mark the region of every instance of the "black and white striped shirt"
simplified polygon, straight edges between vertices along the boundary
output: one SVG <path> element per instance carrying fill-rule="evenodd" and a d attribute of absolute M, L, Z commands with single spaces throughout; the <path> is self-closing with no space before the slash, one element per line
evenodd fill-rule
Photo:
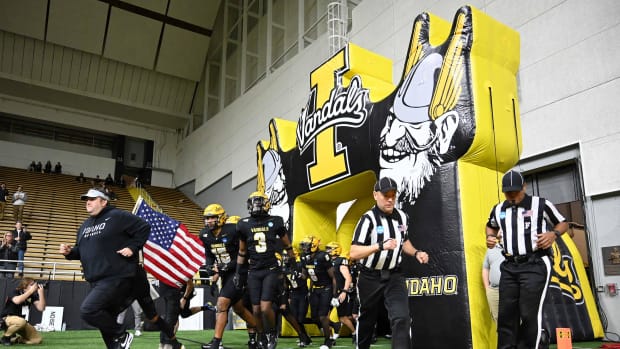
<path fill-rule="evenodd" d="M 508 255 L 524 255 L 529 254 L 537 250 L 537 235 L 543 233 L 553 230 L 558 223 L 565 221 L 565 219 L 551 202 L 543 198 L 533 196 L 525 195 L 524 199 L 516 206 L 507 201 L 496 204 L 491 211 L 487 226 L 493 229 L 498 229 L 502 237 L 504 253 Z"/>
<path fill-rule="evenodd" d="M 409 219 L 406 213 L 396 208 L 395 207 L 391 215 L 386 215 L 376 206 L 364 214 L 359 220 L 355 229 L 352 244 L 368 246 L 380 243 L 390 238 L 395 239 L 397 243 L 397 247 L 393 250 L 384 250 L 374 253 L 358 262 L 366 268 L 376 270 L 390 270 L 398 267 L 402 259 L 401 255 L 403 244 L 407 240 L 408 236 L 407 228 Z"/>

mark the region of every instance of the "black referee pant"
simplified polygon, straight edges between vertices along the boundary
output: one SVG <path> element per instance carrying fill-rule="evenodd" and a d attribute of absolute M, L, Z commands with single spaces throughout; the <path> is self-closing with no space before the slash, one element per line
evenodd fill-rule
<path fill-rule="evenodd" d="M 409 349 L 411 345 L 410 333 L 411 321 L 409 310 L 407 290 L 404 277 L 401 272 L 394 272 L 384 271 L 382 276 L 381 271 L 374 271 L 364 270 L 360 272 L 357 287 L 359 297 L 360 309 L 356 332 L 357 336 L 357 348 L 362 349 L 366 349 L 370 348 L 381 300 L 382 299 L 387 310 L 392 332 L 392 348 L 397 349 Z"/>
<path fill-rule="evenodd" d="M 547 291 L 551 268 L 550 257 L 534 255 L 526 260 L 519 262 L 506 260 L 500 265 L 501 276 L 499 290 L 498 325 L 498 349 L 541 349 L 540 343 L 542 328 L 543 307 Z"/>

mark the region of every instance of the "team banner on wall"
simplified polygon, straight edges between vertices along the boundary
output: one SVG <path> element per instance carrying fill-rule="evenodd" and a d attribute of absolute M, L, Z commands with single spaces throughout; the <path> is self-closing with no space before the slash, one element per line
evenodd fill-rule
<path fill-rule="evenodd" d="M 411 216 L 410 238 L 415 246 L 430 253 L 430 263 L 421 266 L 412 258 L 404 258 L 402 266 L 408 278 L 414 348 L 490 348 L 495 346 L 496 336 L 489 313 L 481 278 L 482 261 L 486 249 L 484 227 L 490 208 L 501 199 L 501 175 L 517 163 L 521 150 L 521 133 L 518 109 L 516 74 L 519 64 L 519 37 L 516 32 L 474 8 L 466 6 L 458 10 L 451 23 L 427 13 L 420 14 L 414 21 L 412 34 L 400 81 L 395 87 L 392 83 L 392 61 L 354 45 L 350 44 L 310 73 L 310 94 L 297 122 L 273 119 L 268 123 L 270 139 L 257 143 L 258 188 L 270 197 L 273 214 L 282 216 L 290 229 L 295 245 L 306 235 L 319 236 L 323 246 L 331 241 L 339 241 L 348 253 L 354 227 L 361 215 L 373 205 L 372 186 L 379 176 L 391 176 L 399 185 L 399 206 Z M 599 319 L 588 302 L 580 303 L 574 300 L 569 307 L 585 309 L 581 316 L 563 319 L 561 327 L 588 326 Z M 337 226 L 336 209 L 344 202 L 353 202 Z M 595 331 L 582 331 L 591 336 Z"/>

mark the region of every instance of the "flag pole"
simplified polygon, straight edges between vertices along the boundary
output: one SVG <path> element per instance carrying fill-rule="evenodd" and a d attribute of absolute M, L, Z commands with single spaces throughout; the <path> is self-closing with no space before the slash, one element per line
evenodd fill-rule
<path fill-rule="evenodd" d="M 138 199 L 137 199 L 135 204 L 132 210 L 132 212 L 134 215 L 137 213 L 138 207 L 142 204 L 140 203 L 144 200 L 142 196 L 143 195 L 139 195 Z"/>

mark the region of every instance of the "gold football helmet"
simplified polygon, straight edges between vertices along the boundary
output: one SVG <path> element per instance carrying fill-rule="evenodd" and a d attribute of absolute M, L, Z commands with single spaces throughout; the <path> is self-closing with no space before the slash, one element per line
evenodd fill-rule
<path fill-rule="evenodd" d="M 315 252 L 318 251 L 319 247 L 320 241 L 317 237 L 313 236 L 305 236 L 300 243 L 300 249 L 302 253 L 302 254 L 307 255 Z"/>
<path fill-rule="evenodd" d="M 251 216 L 260 215 L 265 215 L 269 213 L 270 208 L 271 204 L 268 198 L 264 192 L 257 191 L 250 194 L 247 201 L 247 208 Z"/>
<path fill-rule="evenodd" d="M 342 249 L 339 243 L 335 241 L 332 241 L 326 245 L 326 252 L 332 257 L 337 257 L 341 255 Z"/>
<path fill-rule="evenodd" d="M 210 229 L 215 229 L 222 226 L 226 222 L 227 218 L 228 218 L 224 209 L 220 204 L 214 203 L 207 206 L 204 210 L 203 215 L 205 219 L 212 217 L 217 217 L 214 226 L 209 226 Z"/>
<path fill-rule="evenodd" d="M 226 221 L 227 224 L 237 224 L 237 223 L 241 218 L 241 217 L 237 215 L 232 215 L 234 216 L 229 216 Z"/>

